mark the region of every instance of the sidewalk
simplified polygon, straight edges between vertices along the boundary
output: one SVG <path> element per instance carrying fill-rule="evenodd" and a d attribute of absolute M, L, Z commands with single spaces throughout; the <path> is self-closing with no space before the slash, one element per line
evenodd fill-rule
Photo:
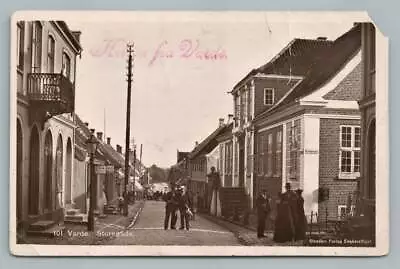
<path fill-rule="evenodd" d="M 257 238 L 256 227 L 252 226 L 245 226 L 237 222 L 234 222 L 230 220 L 227 220 L 206 214 L 201 214 L 202 217 L 207 219 L 221 226 L 235 234 L 241 244 L 247 246 L 302 246 L 304 245 L 303 241 L 292 242 L 284 243 L 277 243 L 273 241 L 273 231 L 265 231 L 266 238 Z"/>
<path fill-rule="evenodd" d="M 136 201 L 135 204 L 129 205 L 128 210 L 128 216 L 120 215 L 108 215 L 104 218 L 97 218 L 95 225 L 95 232 L 89 232 L 86 225 L 72 224 L 65 224 L 65 228 L 61 234 L 49 237 L 26 236 L 23 243 L 32 244 L 68 245 L 98 245 L 105 244 L 110 240 L 114 239 L 117 235 L 127 230 L 129 226 L 133 224 L 142 209 L 144 205 L 144 201 Z"/>

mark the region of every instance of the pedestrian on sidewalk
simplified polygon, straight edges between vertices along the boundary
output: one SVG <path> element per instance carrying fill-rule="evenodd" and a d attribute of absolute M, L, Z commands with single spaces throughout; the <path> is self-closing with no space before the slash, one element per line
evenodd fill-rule
<path fill-rule="evenodd" d="M 178 204 L 178 197 L 174 185 L 171 189 L 171 191 L 166 194 L 165 197 L 166 206 L 165 210 L 164 229 L 167 230 L 170 223 L 170 228 L 172 229 L 176 229 L 177 214 Z M 170 222 L 171 219 L 171 224 Z"/>
<path fill-rule="evenodd" d="M 212 189 L 211 198 L 210 213 L 215 216 L 219 217 L 221 216 L 221 212 L 220 193 L 221 181 L 219 173 L 217 172 L 215 166 L 211 167 L 211 172 L 208 176 Z"/>
<path fill-rule="evenodd" d="M 295 239 L 296 241 L 305 239 L 307 227 L 307 221 L 304 210 L 304 199 L 302 195 L 303 190 L 299 189 L 297 191 L 296 189 L 297 199 L 297 216 L 298 214 L 297 220 L 297 224 L 295 228 Z"/>
<path fill-rule="evenodd" d="M 291 189 L 291 183 L 286 183 L 285 187 L 287 192 L 279 194 L 280 198 L 279 203 L 277 209 L 277 217 L 275 222 L 274 241 L 281 243 L 293 241 L 295 240 L 295 230 L 297 222 L 297 196 Z"/>
<path fill-rule="evenodd" d="M 118 199 L 118 202 L 119 212 L 122 216 L 123 213 L 124 205 L 124 200 L 123 195 L 120 195 Z"/>
<path fill-rule="evenodd" d="M 264 233 L 265 229 L 265 225 L 266 219 L 269 214 L 271 210 L 270 203 L 266 190 L 262 190 L 258 197 L 257 198 L 256 202 L 257 212 L 258 223 L 257 228 L 257 237 L 260 238 L 265 237 Z"/>
<path fill-rule="evenodd" d="M 181 227 L 180 225 L 180 230 L 182 230 L 186 228 L 186 230 L 189 230 L 190 224 L 190 216 L 193 214 L 191 213 L 192 203 L 191 198 L 187 190 L 184 192 L 182 186 L 179 190 L 179 203 L 180 219 Z"/>

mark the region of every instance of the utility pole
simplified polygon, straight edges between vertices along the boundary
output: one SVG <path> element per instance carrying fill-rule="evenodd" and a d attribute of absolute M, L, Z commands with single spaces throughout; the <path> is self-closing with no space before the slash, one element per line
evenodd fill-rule
<path fill-rule="evenodd" d="M 127 188 L 129 181 L 129 157 L 130 129 L 130 125 L 131 103 L 131 95 L 132 73 L 132 65 L 134 49 L 134 44 L 128 44 L 127 46 L 128 58 L 128 63 L 127 80 L 128 84 L 127 89 L 127 100 L 126 123 L 126 132 L 125 155 L 125 178 L 124 182 L 125 184 L 124 191 L 125 189 L 124 206 L 124 215 L 127 216 L 128 214 L 128 192 Z"/>
<path fill-rule="evenodd" d="M 134 180 L 133 189 L 133 203 L 135 203 L 136 196 L 135 194 L 136 174 L 136 145 L 134 146 L 133 157 L 133 182 Z"/>

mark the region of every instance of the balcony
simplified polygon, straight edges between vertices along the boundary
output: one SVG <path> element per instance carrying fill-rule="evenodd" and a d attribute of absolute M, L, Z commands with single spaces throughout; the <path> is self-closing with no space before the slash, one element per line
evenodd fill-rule
<path fill-rule="evenodd" d="M 74 84 L 70 82 L 70 80 L 61 74 L 47 73 L 30 73 L 28 76 L 28 95 L 31 105 L 35 110 L 43 112 L 49 117 L 65 113 L 70 113 L 74 111 L 75 93 Z"/>

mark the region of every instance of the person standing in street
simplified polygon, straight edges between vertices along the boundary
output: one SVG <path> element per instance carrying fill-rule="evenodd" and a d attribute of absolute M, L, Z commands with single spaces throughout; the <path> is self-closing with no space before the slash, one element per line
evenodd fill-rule
<path fill-rule="evenodd" d="M 297 191 L 296 189 L 297 199 L 297 223 L 295 229 L 295 239 L 296 241 L 305 239 L 307 227 L 307 221 L 304 210 L 304 199 L 302 195 L 303 190 L 299 189 Z"/>
<path fill-rule="evenodd" d="M 181 222 L 180 230 L 182 230 L 186 228 L 186 230 L 189 230 L 190 226 L 190 214 L 192 206 L 192 202 L 190 197 L 188 191 L 185 191 L 185 193 L 183 193 L 183 188 L 181 188 L 179 192 L 180 193 L 179 198 L 180 223 Z"/>
<path fill-rule="evenodd" d="M 221 208 L 220 197 L 220 193 L 219 191 L 221 186 L 221 182 L 219 174 L 216 170 L 214 166 L 212 167 L 211 168 L 211 172 L 208 176 L 209 180 L 211 183 L 212 190 L 211 197 L 210 213 L 213 215 L 218 217 L 221 216 Z"/>
<path fill-rule="evenodd" d="M 176 191 L 174 187 L 172 187 L 170 192 L 168 192 L 165 196 L 166 207 L 165 210 L 164 229 L 167 230 L 169 225 L 170 219 L 171 221 L 170 228 L 172 229 L 176 229 L 177 214 L 178 204 L 178 197 Z"/>
<path fill-rule="evenodd" d="M 257 212 L 258 221 L 257 230 L 257 237 L 260 238 L 265 237 L 264 233 L 265 227 L 266 218 L 270 212 L 270 204 L 269 200 L 267 196 L 267 192 L 266 190 L 262 190 L 262 191 L 257 198 L 256 202 Z"/>
<path fill-rule="evenodd" d="M 277 217 L 275 222 L 274 241 L 281 243 L 293 241 L 295 240 L 295 236 L 297 220 L 297 196 L 291 189 L 291 183 L 286 183 L 285 188 L 286 188 L 286 192 L 279 195 L 280 199 L 277 210 Z"/>

